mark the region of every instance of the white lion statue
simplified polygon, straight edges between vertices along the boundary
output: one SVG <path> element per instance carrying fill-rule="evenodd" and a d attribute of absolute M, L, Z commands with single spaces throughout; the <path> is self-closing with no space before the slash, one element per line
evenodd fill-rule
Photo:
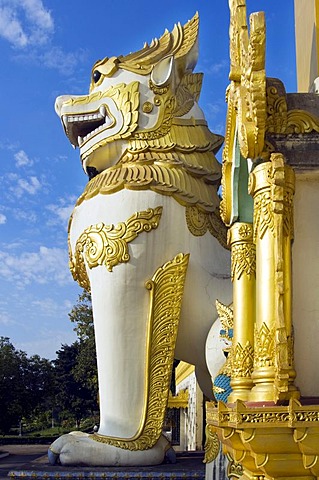
<path fill-rule="evenodd" d="M 210 132 L 198 102 L 203 74 L 193 73 L 197 59 L 198 17 L 197 13 L 185 26 L 178 25 L 138 51 L 124 56 L 106 58 L 93 65 L 90 94 L 82 96 L 59 96 L 56 101 L 56 109 L 70 143 L 79 148 L 83 169 L 91 179 L 77 202 L 69 223 L 69 247 L 71 272 L 81 286 L 91 291 L 96 342 L 99 390 L 100 422 L 98 433 L 91 435 L 75 432 L 61 437 L 52 444 L 48 455 L 52 464 L 59 458 L 61 465 L 82 464 L 96 466 L 152 465 L 162 463 L 166 452 L 172 455 L 168 442 L 161 432 L 168 396 L 173 358 L 195 364 L 198 382 L 208 398 L 212 396 L 211 378 L 205 363 L 205 341 L 213 322 L 216 298 L 227 304 L 231 301 L 230 256 L 226 246 L 225 228 L 219 217 L 219 189 L 221 168 L 214 155 L 222 143 L 222 138 Z"/>

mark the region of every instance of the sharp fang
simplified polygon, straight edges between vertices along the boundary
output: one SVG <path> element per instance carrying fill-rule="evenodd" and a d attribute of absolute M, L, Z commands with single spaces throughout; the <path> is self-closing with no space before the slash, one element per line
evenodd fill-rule
<path fill-rule="evenodd" d="M 78 142 L 79 148 L 83 142 L 83 140 L 81 136 L 78 136 L 77 140 Z"/>
<path fill-rule="evenodd" d="M 77 148 L 76 145 L 72 144 L 71 144 L 74 150 Z"/>
<path fill-rule="evenodd" d="M 106 116 L 106 109 L 105 105 L 101 105 L 99 109 L 100 114 L 104 117 Z"/>
<path fill-rule="evenodd" d="M 68 125 L 68 117 L 65 115 L 63 115 L 62 118 L 62 122 L 64 126 L 65 129 L 67 129 Z"/>

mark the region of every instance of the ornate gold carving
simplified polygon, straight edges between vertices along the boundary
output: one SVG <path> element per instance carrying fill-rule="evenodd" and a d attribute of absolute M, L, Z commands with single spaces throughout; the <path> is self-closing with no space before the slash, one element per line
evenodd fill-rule
<path fill-rule="evenodd" d="M 243 468 L 241 464 L 233 460 L 231 456 L 228 453 L 227 455 L 228 461 L 229 461 L 227 469 L 227 475 L 230 480 L 234 479 L 235 478 L 241 478 L 243 474 Z M 260 480 L 255 478 L 254 478 L 254 480 Z"/>
<path fill-rule="evenodd" d="M 113 75 L 114 69 L 124 69 L 142 75 L 146 75 L 150 73 L 154 65 L 162 58 L 168 56 L 172 56 L 183 61 L 196 44 L 198 33 L 199 18 L 197 12 L 192 19 L 183 26 L 179 23 L 175 25 L 171 33 L 167 29 L 159 39 L 153 39 L 149 46 L 146 42 L 142 49 L 136 52 L 131 53 L 125 56 L 106 58 L 95 63 L 92 70 L 92 74 L 96 70 L 104 75 L 109 76 Z M 93 80 L 90 86 L 93 87 Z"/>
<path fill-rule="evenodd" d="M 189 397 L 189 393 L 187 389 L 180 391 L 177 395 L 173 396 L 171 392 L 169 392 L 168 404 L 168 408 L 188 408 Z"/>
<path fill-rule="evenodd" d="M 226 228 L 220 219 L 218 212 L 219 199 L 215 185 L 211 185 L 211 181 L 215 182 L 219 175 L 219 166 L 215 171 L 211 160 L 215 158 L 212 152 L 181 153 L 169 152 L 165 153 L 155 152 L 135 153 L 137 154 L 128 153 L 123 157 L 121 163 L 102 172 L 91 180 L 78 200 L 76 205 L 99 194 L 105 195 L 114 193 L 123 189 L 140 190 L 150 189 L 158 193 L 171 196 L 182 205 L 186 207 L 186 217 L 189 230 L 195 235 L 204 234 L 208 230 L 226 249 Z"/>
<path fill-rule="evenodd" d="M 74 255 L 69 251 L 71 270 L 74 279 L 84 288 L 89 289 L 89 281 L 85 265 L 90 269 L 94 268 L 100 265 L 105 265 L 107 269 L 111 272 L 114 266 L 129 261 L 130 257 L 128 250 L 128 243 L 135 239 L 139 233 L 147 232 L 158 227 L 162 212 L 162 206 L 133 214 L 126 222 L 121 222 L 116 225 L 106 225 L 102 223 L 91 226 L 84 231 L 76 242 Z"/>
<path fill-rule="evenodd" d="M 220 402 L 217 407 L 212 403 L 206 403 L 207 413 L 206 417 L 208 425 L 215 429 L 219 437 L 223 442 L 223 450 L 231 462 L 240 462 L 243 469 L 243 478 L 255 479 L 266 478 L 272 479 L 281 478 L 284 471 L 285 478 L 299 479 L 317 478 L 319 469 L 319 405 L 303 406 L 297 400 L 291 399 L 288 406 L 276 405 L 249 406 L 240 401 L 226 405 Z"/>
<path fill-rule="evenodd" d="M 88 156 L 98 148 L 108 143 L 121 139 L 126 138 L 132 134 L 136 129 L 138 125 L 139 110 L 139 82 L 136 81 L 129 84 L 122 83 L 114 86 L 112 86 L 105 91 L 98 91 L 86 96 L 72 97 L 66 102 L 65 101 L 64 106 L 74 107 L 76 114 L 79 114 L 79 106 L 85 106 L 94 102 L 102 105 L 104 99 L 112 99 L 116 105 L 116 108 L 121 112 L 123 120 L 122 126 L 118 132 L 111 136 L 103 138 L 100 142 L 96 142 L 91 148 L 86 151 L 83 158 Z M 72 116 L 72 112 L 68 112 L 68 116 Z"/>
<path fill-rule="evenodd" d="M 236 117 L 238 137 L 241 152 L 244 158 L 256 159 L 263 150 L 266 118 L 266 87 L 265 64 L 265 21 L 263 12 L 258 12 L 250 15 L 250 35 L 249 37 L 246 15 L 246 5 L 244 0 L 229 0 L 230 12 L 230 55 L 231 65 L 229 78 L 231 83 L 228 101 L 234 102 L 237 108 L 237 113 Z"/>
<path fill-rule="evenodd" d="M 254 365 L 256 367 L 267 367 L 274 366 L 275 360 L 275 328 L 269 329 L 267 325 L 263 323 L 260 329 L 256 325 L 255 331 L 254 344 L 255 348 Z"/>
<path fill-rule="evenodd" d="M 283 155 L 278 153 L 271 155 L 271 162 L 264 163 L 263 168 L 264 172 L 262 172 L 258 181 L 254 172 L 250 175 L 250 191 L 254 196 L 254 240 L 256 241 L 257 234 L 261 240 L 269 228 L 273 235 L 278 237 L 281 223 L 283 228 L 283 235 L 292 239 L 294 227 L 293 214 L 294 171 L 290 167 L 286 166 Z"/>
<path fill-rule="evenodd" d="M 204 235 L 208 231 L 215 237 L 224 248 L 228 248 L 226 234 L 226 229 L 217 212 L 215 211 L 211 213 L 206 213 L 200 210 L 195 206 L 188 206 L 185 211 L 186 215 L 186 220 L 189 231 L 195 236 L 200 236 Z"/>
<path fill-rule="evenodd" d="M 275 400 L 287 398 L 291 395 L 298 396 L 297 389 L 292 385 L 295 375 L 291 362 L 291 350 L 288 339 L 291 335 L 292 325 L 290 302 L 291 304 L 291 240 L 293 236 L 293 211 L 294 173 L 292 169 L 285 165 L 283 154 L 272 154 L 269 162 L 257 166 L 251 175 L 250 189 L 254 197 L 254 235 L 260 263 L 260 276 L 257 280 L 261 288 L 265 290 L 264 294 L 268 300 L 268 316 L 264 317 L 261 294 L 259 298 L 262 306 L 257 306 L 257 317 L 259 333 L 256 333 L 255 342 L 268 339 L 268 355 L 260 353 L 260 344 L 255 346 L 255 369 L 253 376 L 257 384 L 252 391 L 252 399 L 257 400 L 258 395 L 265 395 L 265 389 L 267 384 L 268 398 Z M 258 371 L 258 369 L 268 367 L 268 371 Z M 263 268 L 266 264 L 264 277 Z M 269 270 L 267 263 L 272 266 Z M 268 276 L 270 270 L 272 277 Z"/>
<path fill-rule="evenodd" d="M 204 448 L 205 452 L 204 463 L 209 463 L 215 460 L 217 457 L 220 450 L 220 443 L 214 427 L 210 425 L 206 425 L 205 432 L 206 436 L 206 440 Z"/>
<path fill-rule="evenodd" d="M 144 412 L 140 427 L 135 436 L 129 439 L 123 439 L 95 434 L 91 436 L 94 440 L 128 450 L 145 450 L 154 446 L 161 434 L 168 397 L 173 360 L 185 280 L 188 265 L 189 255 L 179 254 L 174 259 L 158 269 L 151 280 L 145 284 L 150 293 L 149 328 L 147 342 L 148 350 L 145 368 L 145 375 L 146 379 Z"/>
<path fill-rule="evenodd" d="M 230 343 L 232 341 L 233 337 L 234 320 L 233 309 L 231 305 L 229 306 L 225 305 L 217 300 L 216 299 L 215 306 L 216 304 L 216 309 L 224 331 L 220 334 L 221 338 L 226 338 Z"/>
<path fill-rule="evenodd" d="M 143 112 L 146 113 L 151 113 L 154 107 L 154 105 L 150 102 L 146 101 L 146 103 L 145 101 L 142 107 Z"/>
<path fill-rule="evenodd" d="M 244 272 L 248 277 L 255 276 L 256 272 L 256 249 L 254 243 L 240 243 L 232 246 L 232 262 L 231 277 L 233 282 L 235 278 L 239 280 Z"/>
<path fill-rule="evenodd" d="M 228 243 L 231 244 L 232 257 L 231 276 L 233 282 L 240 279 L 243 273 L 245 273 L 249 279 L 256 274 L 256 251 L 254 243 L 252 242 L 253 236 L 253 228 L 251 223 L 236 222 L 228 232 Z"/>
<path fill-rule="evenodd" d="M 306 111 L 300 109 L 288 110 L 286 97 L 282 95 L 280 96 L 276 87 L 272 85 L 267 88 L 267 120 L 266 133 L 284 134 L 300 134 L 309 133 L 313 131 L 319 132 L 319 118 Z"/>
<path fill-rule="evenodd" d="M 231 64 L 229 77 L 231 82 L 226 92 L 226 99 L 228 104 L 226 124 L 225 144 L 223 154 L 223 161 L 222 182 L 223 198 L 220 206 L 222 219 L 226 225 L 230 225 L 232 221 L 233 189 L 233 170 L 235 150 L 239 149 L 244 159 L 250 158 L 254 160 L 261 156 L 264 149 L 264 142 L 266 123 L 266 87 L 265 64 L 265 27 L 263 11 L 250 15 L 250 36 L 249 38 L 246 14 L 246 0 L 229 0 L 230 14 L 230 60 Z"/>
<path fill-rule="evenodd" d="M 254 349 L 248 341 L 244 347 L 239 343 L 238 343 L 232 347 L 231 368 L 231 373 L 232 377 L 237 378 L 243 378 L 245 377 L 250 378 L 253 370 L 254 356 Z"/>

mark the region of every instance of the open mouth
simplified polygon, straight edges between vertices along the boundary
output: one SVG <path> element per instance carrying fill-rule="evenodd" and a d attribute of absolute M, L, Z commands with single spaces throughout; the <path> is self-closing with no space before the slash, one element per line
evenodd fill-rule
<path fill-rule="evenodd" d="M 114 125 L 115 121 L 113 117 L 109 113 L 105 105 L 101 105 L 98 111 L 79 114 L 71 114 L 63 115 L 62 118 L 63 125 L 67 136 L 74 147 L 80 147 L 88 140 L 105 129 L 107 129 Z"/>

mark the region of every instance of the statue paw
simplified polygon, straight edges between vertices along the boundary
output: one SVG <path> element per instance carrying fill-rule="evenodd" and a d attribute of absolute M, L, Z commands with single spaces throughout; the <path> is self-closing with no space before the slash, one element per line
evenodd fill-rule
<path fill-rule="evenodd" d="M 63 435 L 53 442 L 49 449 L 48 454 L 49 462 L 53 465 L 59 463 L 63 465 L 102 466 L 148 466 L 161 464 L 165 458 L 171 463 L 176 463 L 176 458 L 175 453 L 164 436 L 161 436 L 157 442 L 152 448 L 145 450 L 131 451 L 112 446 L 105 443 L 97 442 L 92 435 L 80 432 L 73 432 Z"/>

